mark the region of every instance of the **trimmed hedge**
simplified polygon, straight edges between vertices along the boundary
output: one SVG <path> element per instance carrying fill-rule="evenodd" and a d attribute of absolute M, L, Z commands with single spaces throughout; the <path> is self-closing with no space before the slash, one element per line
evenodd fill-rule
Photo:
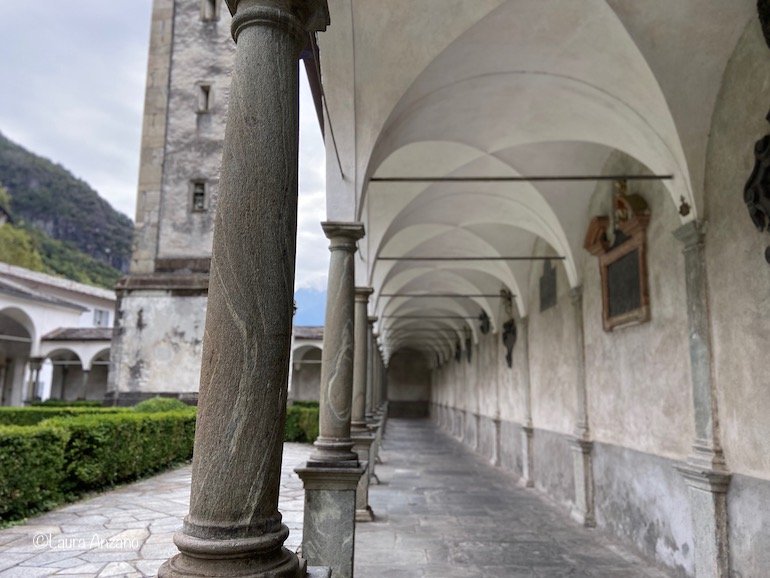
<path fill-rule="evenodd" d="M 193 407 L 182 411 L 159 413 L 139 413 L 128 411 L 86 414 L 48 419 L 37 425 L 24 427 L 0 426 L 0 522 L 18 519 L 52 507 L 66 499 L 73 499 L 83 493 L 134 479 L 161 470 L 174 463 L 189 459 L 192 455 L 196 414 Z"/>
<path fill-rule="evenodd" d="M 156 397 L 148 399 L 139 403 L 133 407 L 134 411 L 139 412 L 144 412 L 148 413 L 181 410 L 186 409 L 190 407 L 181 400 L 174 398 L 156 396 Z"/>
<path fill-rule="evenodd" d="M 64 472 L 65 457 L 65 449 L 69 435 L 65 429 L 48 426 L 23 427 L 19 426 L 2 426 L 0 430 L 0 510 L 0 521 L 8 521 L 22 518 L 31 514 L 51 508 L 63 500 L 62 484 Z"/>
<path fill-rule="evenodd" d="M 174 462 L 190 459 L 193 448 L 196 414 L 193 409 L 173 412 L 143 413 L 124 412 L 110 415 L 85 415 L 73 418 L 59 418 L 48 420 L 41 425 L 64 428 L 68 431 L 69 437 L 65 452 L 65 468 L 64 491 L 77 493 L 109 486 L 163 469 Z"/>
<path fill-rule="evenodd" d="M 67 407 L 63 406 L 59 407 L 55 406 L 49 407 L 44 406 L 26 407 L 12 407 L 4 406 L 0 408 L 0 426 L 5 425 L 11 425 L 26 426 L 35 425 L 47 419 L 59 417 L 74 417 L 92 414 L 107 414 L 124 413 L 131 410 L 124 408 L 82 407 Z"/>
<path fill-rule="evenodd" d="M 80 400 L 69 401 L 53 399 L 50 399 L 45 401 L 38 401 L 32 402 L 28 405 L 35 407 L 88 407 L 97 408 L 103 406 L 102 402 L 98 401 Z"/>
<path fill-rule="evenodd" d="M 318 407 L 306 407 L 293 405 L 287 408 L 287 414 L 284 435 L 284 440 L 292 442 L 300 442 L 313 443 L 318 436 L 319 430 L 319 411 Z"/>

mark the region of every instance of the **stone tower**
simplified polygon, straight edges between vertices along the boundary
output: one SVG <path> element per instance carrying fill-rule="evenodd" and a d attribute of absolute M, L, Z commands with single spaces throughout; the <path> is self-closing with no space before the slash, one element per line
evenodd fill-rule
<path fill-rule="evenodd" d="M 235 50 L 230 34 L 230 16 L 223 0 L 154 0 L 145 99 L 133 256 L 129 275 L 118 282 L 118 301 L 107 401 L 124 406 L 162 393 L 192 400 L 197 396 L 213 228 L 230 80 Z"/>

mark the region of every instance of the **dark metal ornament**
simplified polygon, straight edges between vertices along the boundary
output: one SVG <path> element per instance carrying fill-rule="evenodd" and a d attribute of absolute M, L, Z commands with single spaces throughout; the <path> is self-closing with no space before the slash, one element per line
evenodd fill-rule
<path fill-rule="evenodd" d="M 770 231 L 770 135 L 766 135 L 756 143 L 754 148 L 755 164 L 752 172 L 744 188 L 744 200 L 747 206 L 750 218 L 759 232 Z M 765 258 L 770 264 L 770 246 L 765 250 Z M 767 118 L 770 122 L 770 113 Z"/>
<path fill-rule="evenodd" d="M 480 322 L 480 331 L 485 335 L 489 333 L 491 326 L 490 319 L 486 312 L 482 310 L 478 318 Z"/>
<path fill-rule="evenodd" d="M 758 0 L 757 5 L 759 19 L 762 26 L 762 30 L 766 41 L 770 48 L 770 0 Z"/>
<path fill-rule="evenodd" d="M 472 356 L 472 342 L 471 338 L 466 338 L 465 343 L 466 348 L 467 362 L 471 364 Z"/>
<path fill-rule="evenodd" d="M 506 349 L 506 361 L 509 368 L 512 368 L 512 363 L 513 361 L 512 354 L 517 338 L 517 327 L 514 319 L 509 320 L 503 324 L 502 340 L 503 344 Z"/>

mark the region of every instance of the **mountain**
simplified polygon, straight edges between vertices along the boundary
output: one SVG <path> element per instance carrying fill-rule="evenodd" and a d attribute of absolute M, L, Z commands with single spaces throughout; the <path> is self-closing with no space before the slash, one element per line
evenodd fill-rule
<path fill-rule="evenodd" d="M 113 269 L 123 273 L 127 272 L 130 260 L 133 223 L 129 218 L 116 210 L 85 182 L 77 178 L 63 167 L 35 154 L 12 142 L 0 133 L 0 184 L 6 187 L 11 194 L 13 217 L 28 229 L 44 233 L 42 237 L 31 232 L 38 239 L 40 253 L 56 256 L 57 266 L 47 265 L 55 272 L 73 278 L 73 271 L 83 266 L 96 270 L 100 264 L 107 267 L 99 273 L 100 279 L 118 277 L 108 272 Z M 97 263 L 90 263 L 86 256 L 93 258 Z M 107 281 L 92 279 L 101 285 Z"/>

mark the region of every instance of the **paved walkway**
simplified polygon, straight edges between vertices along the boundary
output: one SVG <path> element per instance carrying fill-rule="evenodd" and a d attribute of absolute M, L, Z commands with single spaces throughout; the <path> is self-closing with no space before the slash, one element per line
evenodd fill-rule
<path fill-rule="evenodd" d="M 450 437 L 436 431 L 427 421 L 391 420 L 377 473 L 383 484 L 371 488 L 370 501 L 378 518 L 376 522 L 358 525 L 356 549 L 356 578 L 421 577 L 461 578 L 490 577 L 633 577 L 666 576 L 611 543 L 599 533 L 578 527 L 561 511 L 541 500 L 534 491 L 518 488 L 511 476 L 487 464 Z M 20 526 L 0 530 L 0 577 L 76 576 L 153 576 L 162 562 L 177 551 L 171 540 L 188 509 L 191 467 L 187 466 L 41 515 Z M 293 469 L 307 460 L 311 446 L 285 443 L 280 508 L 291 532 L 286 546 L 295 551 L 301 541 L 303 489 Z"/>
<path fill-rule="evenodd" d="M 160 565 L 177 551 L 172 541 L 173 534 L 180 528 L 189 506 L 191 467 L 187 466 L 58 509 L 31 519 L 24 525 L 0 530 L 0 577 L 18 577 L 59 576 L 91 578 L 98 576 L 132 577 L 155 576 Z M 291 532 L 285 546 L 294 551 L 300 546 L 304 501 L 304 492 L 301 482 L 292 470 L 306 462 L 312 446 L 300 444 L 285 443 L 280 498 L 280 509 Z"/>
<path fill-rule="evenodd" d="M 582 528 L 570 520 L 565 512 L 544 501 L 535 491 L 522 488 L 515 483 L 511 475 L 493 467 L 449 436 L 438 431 L 426 420 L 390 420 L 381 456 L 384 463 L 375 468 L 382 485 L 370 489 L 370 503 L 378 519 L 375 523 L 358 525 L 356 540 L 356 578 L 423 577 L 459 578 L 504 577 L 605 577 L 609 578 L 662 577 L 668 576 L 614 544 L 599 532 Z"/>

